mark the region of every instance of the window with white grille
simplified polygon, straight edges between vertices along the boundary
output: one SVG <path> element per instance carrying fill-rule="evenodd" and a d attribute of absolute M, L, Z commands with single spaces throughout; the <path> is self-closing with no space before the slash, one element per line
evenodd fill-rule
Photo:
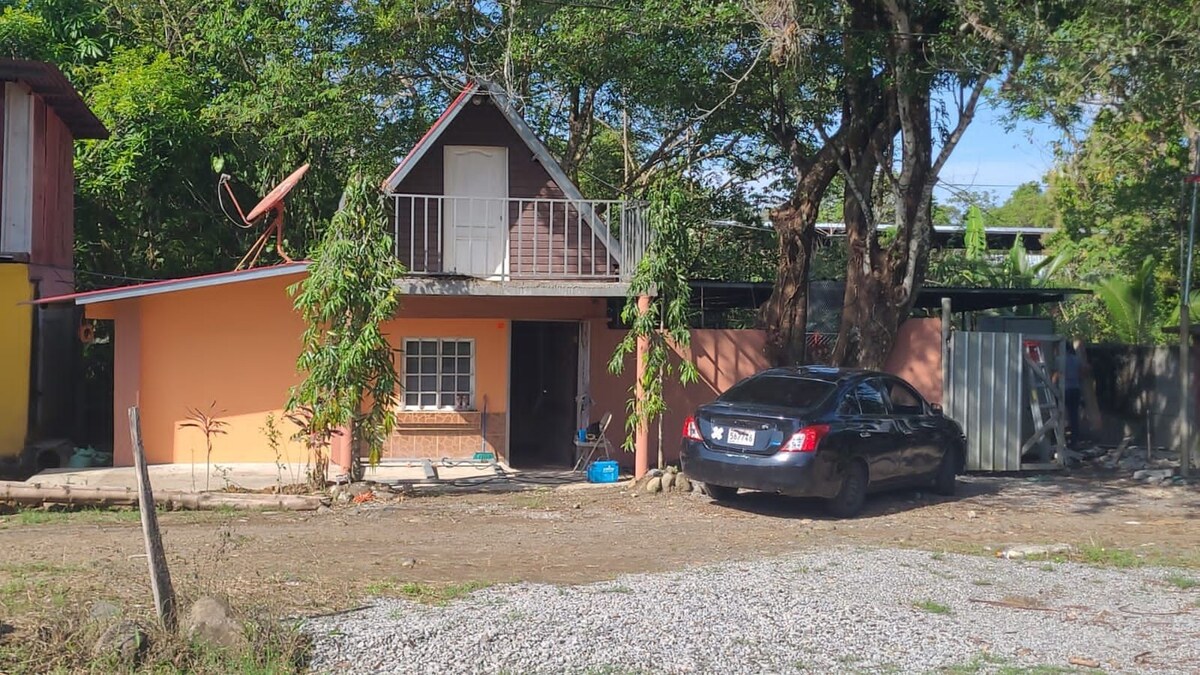
<path fill-rule="evenodd" d="M 475 353 L 473 340 L 456 338 L 417 338 L 404 340 L 404 386 L 403 399 L 405 408 L 415 410 L 474 410 L 474 391 Z"/>

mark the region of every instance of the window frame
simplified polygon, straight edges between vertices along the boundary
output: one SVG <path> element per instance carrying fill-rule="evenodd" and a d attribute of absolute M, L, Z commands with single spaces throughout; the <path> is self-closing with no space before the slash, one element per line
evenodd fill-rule
<path fill-rule="evenodd" d="M 399 410 L 411 412 L 437 412 L 476 411 L 478 353 L 475 338 L 462 336 L 405 336 L 402 341 L 402 365 L 400 376 Z M 460 354 L 446 355 L 444 351 L 446 343 L 468 343 L 470 352 L 467 356 L 469 372 L 464 374 L 459 372 L 447 373 L 443 371 L 444 358 L 465 358 Z M 418 371 L 414 373 L 409 371 L 408 358 L 435 358 L 436 371 L 432 373 L 424 372 L 418 366 Z M 454 391 L 448 392 L 442 389 L 442 378 L 447 377 L 457 377 L 468 376 L 468 392 L 459 391 L 456 384 Z M 435 389 L 428 391 L 420 387 L 413 391 L 407 386 L 409 376 L 418 378 L 435 377 Z M 456 396 L 465 395 L 469 398 L 465 407 L 439 405 L 443 395 Z M 421 354 L 420 344 L 431 342 L 437 345 L 436 353 L 432 355 Z M 421 396 L 434 395 L 437 405 L 420 405 Z M 407 396 L 411 393 L 416 394 L 418 403 L 414 405 L 407 404 Z M 409 348 L 412 343 L 417 343 L 417 353 L 410 353 Z"/>
<path fill-rule="evenodd" d="M 891 415 L 900 416 L 924 415 L 928 413 L 928 402 L 909 384 L 900 378 L 894 377 L 889 377 L 881 380 L 886 405 Z M 899 387 L 907 392 L 916 402 L 915 411 L 898 411 L 892 396 L 893 387 Z"/>
<path fill-rule="evenodd" d="M 887 417 L 891 414 L 891 410 L 886 389 L 882 386 L 883 384 L 879 378 L 872 377 L 860 380 L 854 386 L 853 392 L 855 397 L 858 401 L 860 409 L 860 414 L 864 417 L 878 418 L 883 417 Z M 873 388 L 879 395 L 883 408 L 882 412 L 868 412 L 862 404 L 862 397 L 858 396 L 861 387 L 866 387 Z"/>

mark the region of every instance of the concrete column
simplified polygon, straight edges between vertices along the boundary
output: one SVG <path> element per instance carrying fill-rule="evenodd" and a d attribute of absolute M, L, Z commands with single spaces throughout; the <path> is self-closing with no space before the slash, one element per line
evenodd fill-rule
<path fill-rule="evenodd" d="M 635 429 L 635 478 L 639 478 L 645 475 L 649 469 L 649 426 L 645 419 Z M 643 384 L 646 370 L 646 358 L 649 347 L 649 337 L 639 336 L 637 340 L 635 374 L 635 399 L 637 403 L 637 410 L 641 410 L 643 405 L 645 393 Z M 650 298 L 643 295 L 638 298 L 638 313 L 643 314 L 649 310 Z"/>
<path fill-rule="evenodd" d="M 129 428 L 128 408 L 140 404 L 142 345 L 141 314 L 140 299 L 115 303 L 116 307 L 114 319 L 114 362 L 113 366 L 114 392 L 113 416 L 114 422 L 113 439 L 114 467 L 133 466 L 133 454 Z M 173 448 L 156 450 L 160 453 L 169 452 L 173 458 Z M 143 408 L 141 415 L 143 421 L 147 419 L 147 411 Z M 152 408 L 155 402 L 148 401 Z M 155 457 L 164 457 L 160 454 Z"/>

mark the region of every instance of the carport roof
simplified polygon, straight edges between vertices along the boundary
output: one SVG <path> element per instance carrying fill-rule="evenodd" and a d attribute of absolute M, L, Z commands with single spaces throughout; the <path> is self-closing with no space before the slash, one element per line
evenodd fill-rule
<path fill-rule="evenodd" d="M 980 288 L 926 285 L 922 288 L 913 307 L 926 309 L 940 307 L 942 298 L 950 298 L 952 311 L 974 311 L 1022 306 L 1049 304 L 1064 301 L 1068 296 L 1091 294 L 1088 290 L 1069 288 Z M 690 284 L 693 290 L 692 303 L 708 309 L 757 308 L 770 298 L 774 284 L 767 282 L 734 282 L 703 280 L 693 280 Z M 845 285 L 840 281 L 815 281 L 814 284 Z"/>

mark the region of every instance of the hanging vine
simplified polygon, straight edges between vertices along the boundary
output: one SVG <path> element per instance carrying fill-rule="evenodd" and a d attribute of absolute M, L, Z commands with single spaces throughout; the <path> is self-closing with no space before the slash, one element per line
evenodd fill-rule
<path fill-rule="evenodd" d="M 657 421 L 660 425 L 667 408 L 663 393 L 666 378 L 676 377 L 683 385 L 699 381 L 699 373 L 691 362 L 683 358 L 673 358 L 672 352 L 690 347 L 690 295 L 689 270 L 696 253 L 690 225 L 695 221 L 698 201 L 678 180 L 662 182 L 652 189 L 648 213 L 651 241 L 632 278 L 622 318 L 630 328 L 615 350 L 609 362 L 609 371 L 618 375 L 624 370 L 626 356 L 636 353 L 639 338 L 646 338 L 648 345 L 641 382 L 643 394 L 640 401 L 636 393 L 638 382 L 631 387 L 627 407 L 625 450 L 632 451 L 637 428 Z M 639 310 L 638 301 L 643 295 L 651 299 L 645 312 Z M 660 426 L 659 441 L 659 466 L 662 464 L 662 435 Z"/>

